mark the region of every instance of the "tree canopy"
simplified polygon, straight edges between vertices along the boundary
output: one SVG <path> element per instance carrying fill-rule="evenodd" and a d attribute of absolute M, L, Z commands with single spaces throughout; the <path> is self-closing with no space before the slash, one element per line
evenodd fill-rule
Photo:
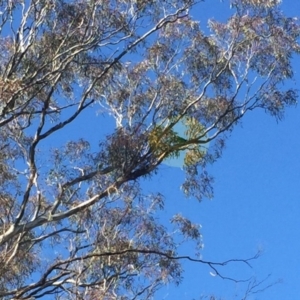
<path fill-rule="evenodd" d="M 5 0 L 0 2 L 0 217 L 0 299 L 37 299 L 51 295 L 56 299 L 150 299 L 161 286 L 169 282 L 179 283 L 182 278 L 181 258 L 192 260 L 211 266 L 220 277 L 219 267 L 232 261 L 216 263 L 203 260 L 198 256 L 202 246 L 200 227 L 180 214 L 173 216 L 170 228 L 157 218 L 157 211 L 164 209 L 164 197 L 160 192 L 146 193 L 140 179 L 147 180 L 160 171 L 159 167 L 168 157 L 177 157 L 181 151 L 186 150 L 184 170 L 186 176 L 181 188 L 186 196 L 200 199 L 212 196 L 211 178 L 205 167 L 220 157 L 227 135 L 247 112 L 261 108 L 280 120 L 286 107 L 296 103 L 297 91 L 282 85 L 293 76 L 291 57 L 300 50 L 299 42 L 300 28 L 296 19 L 287 17 L 281 12 L 278 0 L 231 0 L 232 16 L 225 22 L 209 20 L 209 32 L 202 30 L 199 20 L 193 19 L 191 11 L 201 8 L 202 1 L 192 0 L 73 0 Z M 186 240 L 195 241 L 195 257 L 190 257 L 178 252 L 179 243 Z M 91 121 L 97 127 L 81 136 L 74 134 L 74 123 L 86 128 Z M 185 120 L 187 128 L 186 140 L 179 136 L 173 126 Z M 111 118 L 115 119 L 115 126 L 108 125 Z"/>

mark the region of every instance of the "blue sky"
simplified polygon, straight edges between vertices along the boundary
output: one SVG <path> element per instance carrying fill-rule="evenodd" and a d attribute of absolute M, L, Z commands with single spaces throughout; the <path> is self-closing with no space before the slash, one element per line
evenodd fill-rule
<path fill-rule="evenodd" d="M 243 125 L 236 127 L 227 142 L 227 146 L 221 159 L 211 167 L 211 172 L 215 178 L 215 196 L 213 200 L 203 200 L 200 204 L 195 200 L 184 198 L 178 188 L 183 175 L 179 169 L 165 167 L 158 179 L 162 183 L 168 175 L 168 187 L 165 187 L 168 205 L 172 201 L 172 210 L 178 210 L 190 216 L 194 221 L 202 224 L 202 230 L 204 246 L 202 259 L 220 261 L 232 258 L 243 258 L 252 256 L 257 250 L 262 250 L 262 256 L 257 260 L 253 262 L 253 269 L 247 269 L 238 264 L 232 269 L 223 269 L 224 274 L 233 274 L 244 278 L 248 276 L 257 276 L 257 280 L 262 279 L 271 274 L 268 284 L 282 278 L 282 283 L 276 285 L 253 299 L 298 299 L 300 292 L 299 279 L 300 263 L 299 259 L 300 221 L 299 215 L 300 207 L 299 197 L 300 191 L 299 176 L 300 166 L 300 143 L 295 129 L 300 126 L 300 109 L 289 109 L 286 114 L 285 120 L 277 124 L 274 119 L 258 111 L 245 118 Z M 209 275 L 210 269 L 204 266 L 186 263 L 185 279 L 182 285 L 175 289 L 170 287 L 166 293 L 166 299 L 197 299 L 200 295 L 213 293 L 230 299 L 241 299 L 233 297 L 237 291 L 241 295 L 245 287 Z"/>
<path fill-rule="evenodd" d="M 300 299 L 300 255 L 299 250 L 300 242 L 300 155 L 300 133 L 300 107 L 288 108 L 283 120 L 279 122 L 261 110 L 254 111 L 244 118 L 241 125 L 236 127 L 227 141 L 227 145 L 222 157 L 210 168 L 210 173 L 215 177 L 214 190 L 215 196 L 213 200 L 204 199 L 200 204 L 195 200 L 185 198 L 179 189 L 184 174 L 180 169 L 163 166 L 155 179 L 166 194 L 166 213 L 181 212 L 191 217 L 193 221 L 201 223 L 204 244 L 203 259 L 219 261 L 235 258 L 247 258 L 261 250 L 263 255 L 253 263 L 253 269 L 245 268 L 240 265 L 228 269 L 224 268 L 225 275 L 248 276 L 256 276 L 259 281 L 270 275 L 266 285 L 281 279 L 282 282 L 263 292 L 246 299 Z M 171 286 L 161 291 L 158 299 L 200 299 L 201 295 L 213 294 L 226 299 L 240 299 L 246 286 L 222 280 L 209 274 L 211 270 L 205 266 L 184 262 L 185 271 L 183 283 L 178 287 Z M 228 10 L 228 1 L 209 0 L 204 4 L 200 4 L 192 15 L 201 20 L 211 17 L 224 20 Z M 288 16 L 300 16 L 300 0 L 283 0 L 282 8 Z M 300 58 L 294 59 L 295 85 L 300 87 Z"/>

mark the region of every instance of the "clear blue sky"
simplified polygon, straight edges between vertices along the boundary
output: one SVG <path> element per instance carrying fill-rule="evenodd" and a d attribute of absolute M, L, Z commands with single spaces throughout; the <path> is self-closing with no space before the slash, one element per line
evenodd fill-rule
<path fill-rule="evenodd" d="M 289 300 L 300 299 L 300 180 L 300 107 L 287 109 L 284 120 L 277 123 L 275 119 L 259 110 L 253 112 L 244 118 L 241 125 L 237 126 L 229 138 L 223 156 L 209 170 L 215 178 L 214 188 L 215 196 L 213 200 L 203 200 L 200 204 L 196 200 L 184 198 L 179 188 L 183 178 L 183 172 L 179 169 L 163 166 L 160 173 L 153 180 L 161 186 L 167 197 L 166 209 L 168 214 L 178 211 L 190 216 L 194 221 L 202 224 L 203 241 L 205 246 L 203 250 L 203 259 L 220 261 L 232 258 L 244 258 L 252 255 L 259 250 L 263 251 L 262 256 L 253 263 L 253 269 L 239 267 L 224 269 L 225 275 L 256 275 L 258 280 L 262 279 L 271 274 L 268 284 L 282 278 L 282 283 L 248 299 L 256 299 Z M 213 294 L 226 299 L 241 299 L 245 286 L 229 282 L 210 275 L 210 269 L 204 266 L 185 262 L 185 271 L 183 283 L 178 287 L 169 286 L 160 293 L 158 299 L 200 299 L 201 295 Z M 224 19 L 228 11 L 228 1 L 210 0 L 204 4 L 200 4 L 192 15 L 201 20 L 211 17 Z M 283 0 L 282 8 L 288 16 L 300 16 L 300 0 Z M 296 84 L 300 87 L 300 57 L 294 60 Z"/>

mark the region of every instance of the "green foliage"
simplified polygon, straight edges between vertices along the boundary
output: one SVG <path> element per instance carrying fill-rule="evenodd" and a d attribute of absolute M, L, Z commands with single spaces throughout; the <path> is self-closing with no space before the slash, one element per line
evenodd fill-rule
<path fill-rule="evenodd" d="M 205 134 L 205 129 L 195 118 L 191 118 L 187 117 L 184 120 L 186 127 L 187 127 L 186 134 L 188 138 L 189 143 L 186 154 L 184 160 L 184 162 L 186 166 L 190 166 L 194 165 L 198 163 L 204 158 L 207 151 L 208 150 L 204 147 L 207 147 L 207 145 L 202 146 L 207 137 Z"/>
<path fill-rule="evenodd" d="M 149 142 L 150 148 L 155 157 L 159 158 L 176 157 L 179 155 L 179 151 L 177 148 L 181 143 L 181 138 L 170 128 L 166 128 L 165 129 L 163 125 L 157 125 L 151 131 L 148 138 Z"/>
<path fill-rule="evenodd" d="M 201 146 L 206 138 L 205 133 L 205 129 L 195 118 L 191 117 L 184 117 L 180 119 L 174 117 L 168 126 L 157 125 L 149 134 L 149 144 L 152 151 L 156 157 L 165 159 L 170 157 L 174 158 L 178 158 L 180 151 L 186 151 L 184 162 L 186 166 L 194 165 L 200 162 L 204 157 L 207 149 Z M 185 128 L 184 134 L 187 138 L 186 139 L 180 136 L 174 131 L 174 127 L 176 124 L 181 126 Z"/>

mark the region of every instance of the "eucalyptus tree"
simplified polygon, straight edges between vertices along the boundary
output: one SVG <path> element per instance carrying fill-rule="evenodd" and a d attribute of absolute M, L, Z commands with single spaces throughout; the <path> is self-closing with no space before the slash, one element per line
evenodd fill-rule
<path fill-rule="evenodd" d="M 219 267 L 236 260 L 220 263 L 201 260 L 197 255 L 201 249 L 201 233 L 198 225 L 179 214 L 172 217 L 170 226 L 158 218 L 157 212 L 164 208 L 164 197 L 159 191 L 148 194 L 141 183 L 160 172 L 160 166 L 167 158 L 176 157 L 185 150 L 184 170 L 186 178 L 181 187 L 186 196 L 200 199 L 212 196 L 211 181 L 205 166 L 220 156 L 226 133 L 234 127 L 247 112 L 261 108 L 280 119 L 286 106 L 295 104 L 297 96 L 296 91 L 283 86 L 284 82 L 293 77 L 291 56 L 299 51 L 299 25 L 295 19 L 284 16 L 277 0 L 235 0 L 231 2 L 232 14 L 226 22 L 208 21 L 210 33 L 202 31 L 199 20 L 194 19 L 190 11 L 201 9 L 202 1 L 190 0 L 165 0 L 161 1 L 139 0 L 2 0 L 0 4 L 0 62 L 0 264 L 0 299 L 36 299 L 50 296 L 56 299 L 150 299 L 160 287 L 169 282 L 179 283 L 182 278 L 181 258 L 209 265 L 222 278 Z M 177 250 L 180 242 L 191 239 L 195 242 L 195 257 L 185 256 Z M 180 137 L 174 128 L 180 122 L 185 122 L 186 138 Z M 93 132 L 86 131 L 84 135 L 76 134 L 78 127 L 88 128 L 93 123 Z M 112 117 L 116 126 L 107 125 Z"/>

